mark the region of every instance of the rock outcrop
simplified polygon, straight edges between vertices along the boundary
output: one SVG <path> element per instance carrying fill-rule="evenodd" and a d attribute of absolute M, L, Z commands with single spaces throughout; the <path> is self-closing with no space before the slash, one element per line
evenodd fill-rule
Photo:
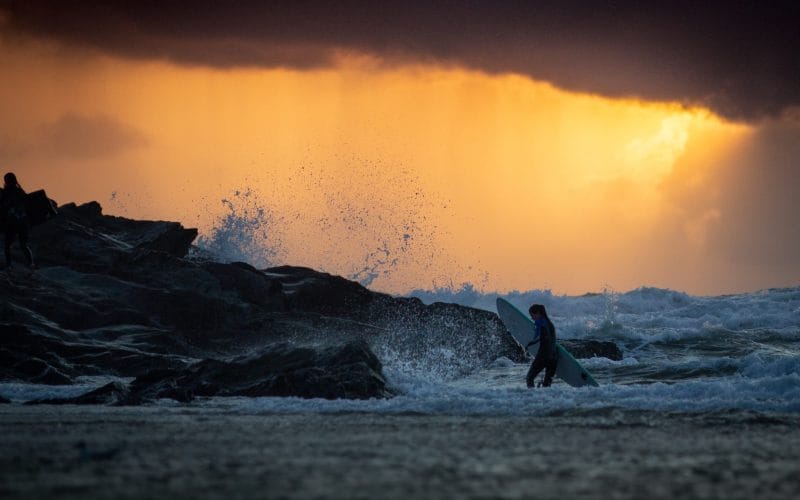
<path fill-rule="evenodd" d="M 416 298 L 399 298 L 369 290 L 354 282 L 307 268 L 286 266 L 260 270 L 244 263 L 223 264 L 198 257 L 190 249 L 197 232 L 172 222 L 134 220 L 104 215 L 98 203 L 61 205 L 58 216 L 33 229 L 31 239 L 40 268 L 34 272 L 18 269 L 0 274 L 0 379 L 55 385 L 71 384 L 79 376 L 102 375 L 136 378 L 130 385 L 115 383 L 74 399 L 75 403 L 138 404 L 165 397 L 187 402 L 196 396 L 288 396 L 334 398 L 388 397 L 393 393 L 383 377 L 381 362 L 373 353 L 388 349 L 401 356 L 416 357 L 435 351 L 446 351 L 461 362 L 455 370 L 465 372 L 489 365 L 501 355 L 520 362 L 524 356 L 494 313 L 450 304 L 426 305 Z M 569 347 L 577 355 L 616 355 L 610 347 L 586 343 Z"/>
<path fill-rule="evenodd" d="M 364 341 L 352 341 L 341 346 L 322 349 L 300 348 L 283 343 L 267 347 L 260 353 L 229 360 L 206 359 L 181 369 L 154 369 L 138 377 L 129 385 L 113 382 L 93 391 L 74 398 L 39 400 L 32 404 L 89 404 L 136 405 L 159 399 L 169 398 L 188 403 L 196 397 L 225 396 L 285 396 L 361 399 L 392 396 L 381 374 L 381 363 Z"/>
<path fill-rule="evenodd" d="M 558 342 L 571 353 L 576 359 L 599 357 L 604 357 L 616 361 L 623 360 L 623 353 L 615 343 L 608 341 L 584 340 L 573 340 L 565 339 Z"/>

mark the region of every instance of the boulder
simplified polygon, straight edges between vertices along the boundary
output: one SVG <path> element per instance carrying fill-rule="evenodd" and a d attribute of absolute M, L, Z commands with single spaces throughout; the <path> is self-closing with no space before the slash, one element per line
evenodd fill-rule
<path fill-rule="evenodd" d="M 79 206 L 69 204 L 59 207 L 59 215 L 33 229 L 31 235 L 32 242 L 35 246 L 37 263 L 41 266 L 62 264 L 68 262 L 71 268 L 95 272 L 109 272 L 117 262 L 139 251 L 157 251 L 180 258 L 185 256 L 197 234 L 197 229 L 187 229 L 178 223 L 158 221 L 137 221 L 120 217 L 102 215 L 102 209 L 96 201 Z"/>
<path fill-rule="evenodd" d="M 56 405 L 61 404 L 90 405 L 116 405 L 126 400 L 130 396 L 130 391 L 126 384 L 119 382 L 113 382 L 79 396 L 70 398 L 54 398 L 30 401 L 25 403 L 28 405 L 45 404 L 52 404 Z"/>
<path fill-rule="evenodd" d="M 153 370 L 137 378 L 128 386 L 115 382 L 77 397 L 34 401 L 30 404 L 89 404 L 140 405 L 160 399 L 172 399 L 186 404 L 196 397 L 227 396 L 244 396 L 248 397 L 271 396 L 336 399 L 340 398 L 355 399 L 384 398 L 392 395 L 383 377 L 381 363 L 362 340 L 338 346 L 323 348 L 298 347 L 287 344 L 273 345 L 258 354 L 228 360 L 206 359 L 181 370 L 167 369 Z"/>
<path fill-rule="evenodd" d="M 187 402 L 195 396 L 245 396 L 249 397 L 270 396 L 335 399 L 339 398 L 356 399 L 381 398 L 391 396 L 382 373 L 381 363 L 364 341 L 353 341 L 343 345 L 321 348 L 299 347 L 284 343 L 271 346 L 257 354 L 241 357 L 228 361 L 210 359 L 199 362 L 181 371 L 169 370 L 152 373 L 136 379 L 131 385 L 131 398 L 135 403 L 161 398 L 169 398 Z"/>
<path fill-rule="evenodd" d="M 615 343 L 608 341 L 585 340 L 571 339 L 559 340 L 558 342 L 577 359 L 583 359 L 597 357 L 604 357 L 616 361 L 623 360 L 623 353 Z"/>
<path fill-rule="evenodd" d="M 136 334 L 146 335 L 145 331 L 133 328 L 124 330 L 118 336 L 109 331 L 103 336 L 78 335 L 62 332 L 63 338 L 53 333 L 46 333 L 41 325 L 31 326 L 0 323 L 0 338 L 2 342 L 0 349 L 0 380 L 5 380 L 56 385 L 72 384 L 75 377 L 83 375 L 110 375 L 127 377 L 140 375 L 157 368 L 176 368 L 186 366 L 188 359 L 169 352 L 155 352 L 156 341 L 144 342 L 150 352 L 138 348 Z"/>

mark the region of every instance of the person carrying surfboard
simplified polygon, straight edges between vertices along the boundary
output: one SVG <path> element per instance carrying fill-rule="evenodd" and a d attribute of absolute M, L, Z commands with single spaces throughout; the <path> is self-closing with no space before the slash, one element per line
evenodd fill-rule
<path fill-rule="evenodd" d="M 25 204 L 26 194 L 18 182 L 15 174 L 10 172 L 4 175 L 4 185 L 0 199 L 0 214 L 3 218 L 6 267 L 10 269 L 12 264 L 11 246 L 14 240 L 18 237 L 20 245 L 29 267 L 34 268 L 35 266 L 31 250 L 28 246 L 28 240 L 29 224 Z"/>
<path fill-rule="evenodd" d="M 534 387 L 536 376 L 544 369 L 545 375 L 540 387 L 549 387 L 556 371 L 558 360 L 558 350 L 556 344 L 556 338 L 555 327 L 547 315 L 544 305 L 540 304 L 533 304 L 529 309 L 529 313 L 536 326 L 539 342 L 539 348 L 526 377 L 527 387 Z"/>

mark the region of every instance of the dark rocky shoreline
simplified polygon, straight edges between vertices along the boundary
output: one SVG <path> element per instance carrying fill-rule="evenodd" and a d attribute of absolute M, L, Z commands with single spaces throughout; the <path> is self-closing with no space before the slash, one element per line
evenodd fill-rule
<path fill-rule="evenodd" d="M 40 269 L 32 271 L 15 268 L 2 274 L 0 317 L 0 380 L 55 385 L 73 384 L 76 378 L 93 374 L 136 378 L 131 384 L 115 383 L 80 397 L 47 403 L 142 404 L 164 397 L 186 402 L 198 396 L 287 396 L 360 399 L 393 396 L 371 344 L 390 335 L 399 350 L 413 357 L 415 350 L 444 345 L 458 356 L 470 356 L 478 366 L 487 366 L 501 355 L 522 362 L 523 354 L 494 313 L 452 304 L 424 304 L 416 298 L 403 298 L 370 291 L 358 283 L 303 267 L 285 266 L 261 270 L 244 263 L 221 264 L 193 255 L 192 244 L 198 232 L 173 222 L 133 220 L 104 215 L 98 203 L 70 204 L 59 207 L 60 215 L 33 229 L 31 239 Z M 614 343 L 590 341 L 564 341 L 564 345 L 577 357 L 605 356 L 617 360 L 621 355 Z"/>

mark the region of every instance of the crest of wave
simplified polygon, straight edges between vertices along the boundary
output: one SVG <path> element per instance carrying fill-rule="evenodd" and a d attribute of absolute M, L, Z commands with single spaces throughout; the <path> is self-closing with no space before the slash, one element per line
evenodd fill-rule
<path fill-rule="evenodd" d="M 290 231 L 294 246 L 290 256 L 304 264 L 356 281 L 363 285 L 387 291 L 402 289 L 411 275 L 427 274 L 431 263 L 431 257 L 438 249 L 438 229 L 434 214 L 438 208 L 435 196 L 425 189 L 416 175 L 400 166 L 373 159 L 352 157 L 340 164 L 322 165 L 302 169 L 301 175 L 295 175 L 294 192 L 302 192 L 304 198 L 313 202 L 299 207 L 290 215 L 293 225 Z"/>
<path fill-rule="evenodd" d="M 263 178 L 251 188 L 236 191 L 221 201 L 225 210 L 213 220 L 212 228 L 198 239 L 198 247 L 224 261 L 244 261 L 261 268 L 284 264 L 299 265 L 342 276 L 366 286 L 392 291 L 402 288 L 403 282 L 431 265 L 431 256 L 437 253 L 437 227 L 430 216 L 434 204 L 413 175 L 400 169 L 376 168 L 374 164 L 361 164 L 356 162 L 341 170 L 320 166 L 283 173 L 287 178 Z"/>
<path fill-rule="evenodd" d="M 224 210 L 223 214 L 217 217 L 209 233 L 198 237 L 197 246 L 203 250 L 210 253 L 220 260 L 227 262 L 246 262 L 259 268 L 265 268 L 277 264 L 283 249 L 283 243 L 280 234 L 280 217 L 272 210 L 262 204 L 251 189 L 234 191 L 230 197 L 221 200 Z"/>

